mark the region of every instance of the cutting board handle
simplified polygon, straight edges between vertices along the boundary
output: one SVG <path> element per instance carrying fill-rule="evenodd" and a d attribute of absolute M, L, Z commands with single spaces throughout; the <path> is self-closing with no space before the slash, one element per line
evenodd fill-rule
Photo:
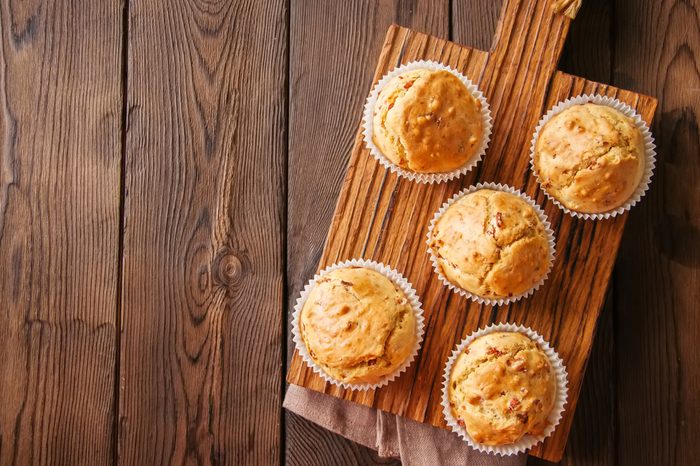
<path fill-rule="evenodd" d="M 505 0 L 501 11 L 491 52 L 494 56 L 503 56 L 510 55 L 517 59 L 525 52 L 547 53 L 556 56 L 555 64 L 560 54 L 568 31 L 568 26 L 581 4 L 581 0 Z"/>
<path fill-rule="evenodd" d="M 479 85 L 490 103 L 494 125 L 492 137 L 486 157 L 501 157 L 505 154 L 516 154 L 521 163 L 517 168 L 524 174 L 528 173 L 529 139 L 543 111 L 549 83 L 556 69 L 572 19 L 554 9 L 556 0 L 505 0 L 485 69 Z M 498 166 L 490 165 L 482 169 L 481 178 L 490 181 L 499 180 Z M 513 128 L 526 128 L 526 131 L 514 131 Z"/>

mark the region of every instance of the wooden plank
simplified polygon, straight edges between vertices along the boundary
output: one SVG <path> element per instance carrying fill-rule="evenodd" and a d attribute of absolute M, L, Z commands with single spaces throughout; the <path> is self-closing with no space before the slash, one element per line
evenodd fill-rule
<path fill-rule="evenodd" d="M 114 377 L 115 373 L 121 140 L 121 8 L 118 2 L 3 2 L 0 8 L 1 47 L 0 52 L 0 226 L 0 465 L 46 464 L 109 464 L 113 456 Z"/>
<path fill-rule="evenodd" d="M 473 48 L 486 51 L 490 50 L 493 43 L 494 35 L 504 0 L 470 0 L 462 2 L 452 2 L 451 9 L 451 37 L 448 38 L 456 43 L 469 46 Z"/>
<path fill-rule="evenodd" d="M 298 293 L 316 269 L 347 166 L 350 150 L 355 140 L 359 117 L 373 76 L 374 68 L 387 29 L 393 21 L 440 35 L 448 35 L 448 1 L 414 3 L 381 0 L 376 2 L 356 1 L 345 2 L 311 1 L 291 1 L 290 8 L 290 71 L 287 248 L 287 308 L 290 316 Z M 378 460 L 375 452 L 335 434 L 291 413 L 285 413 L 286 433 L 286 464 L 308 466 L 334 464 L 392 464 L 386 460 Z M 288 338 L 288 364 L 294 350 L 293 342 Z M 314 48 L 309 44 L 325 44 Z"/>
<path fill-rule="evenodd" d="M 618 419 L 618 463 L 624 465 L 697 464 L 700 456 L 700 402 L 698 396 L 698 384 L 700 380 L 700 355 L 697 344 L 700 334 L 700 214 L 700 146 L 698 122 L 700 115 L 700 77 L 697 66 L 700 55 L 700 41 L 697 2 L 616 0 L 614 4 L 617 12 L 614 33 L 615 45 L 615 83 L 633 89 L 662 96 L 662 101 L 654 132 L 659 149 L 658 164 L 651 189 L 642 204 L 631 212 L 628 230 L 624 238 L 616 271 Z"/>
<path fill-rule="evenodd" d="M 569 410 L 555 435 L 532 453 L 557 461 L 563 452 L 596 324 L 624 224 L 625 216 L 606 222 L 584 222 L 565 217 L 550 202 L 544 205 L 557 233 L 560 254 L 548 282 L 533 298 L 492 310 L 450 295 L 443 287 L 430 285 L 435 278 L 422 247 L 429 218 L 445 198 L 476 179 L 504 182 L 524 189 L 542 203 L 544 199 L 527 168 L 527 147 L 533 129 L 543 110 L 559 100 L 585 92 L 597 92 L 615 96 L 637 108 L 646 120 L 651 121 L 656 100 L 560 73 L 555 74 L 548 95 L 542 69 L 553 69 L 558 57 L 555 53 L 537 53 L 536 48 L 561 43 L 568 26 L 560 18 L 547 16 L 549 5 L 539 2 L 520 3 L 515 1 L 505 5 L 515 13 L 514 19 L 501 23 L 496 37 L 522 37 L 523 57 L 501 43 L 487 62 L 485 53 L 459 47 L 435 38 L 401 29 L 390 29 L 374 80 L 399 63 L 421 58 L 437 59 L 452 65 L 477 81 L 489 96 L 496 119 L 495 136 L 484 161 L 475 172 L 455 182 L 433 187 L 411 183 L 383 173 L 357 140 L 350 162 L 346 183 L 341 193 L 320 266 L 351 257 L 367 257 L 394 265 L 414 284 L 426 307 L 429 325 L 421 357 L 397 382 L 374 392 L 348 392 L 325 383 L 295 357 L 287 377 L 291 382 L 431 424 L 445 427 L 439 407 L 440 375 L 444 361 L 455 343 L 466 334 L 492 320 L 521 322 L 536 328 L 554 344 L 567 363 L 571 377 Z M 539 18 L 542 27 L 530 26 L 531 18 Z M 412 208 L 420 198 L 423 202 L 419 210 Z M 530 5 L 535 10 L 519 9 L 521 5 Z M 376 180 L 386 175 L 385 183 Z M 526 128 L 517 132 L 511 128 Z"/>
<path fill-rule="evenodd" d="M 125 465 L 162 464 L 274 464 L 280 461 L 280 412 L 282 381 L 283 217 L 285 190 L 285 136 L 287 52 L 287 13 L 284 1 L 241 1 L 216 4 L 193 0 L 149 0 L 129 3 L 129 63 L 124 252 L 123 265 L 119 459 Z"/>

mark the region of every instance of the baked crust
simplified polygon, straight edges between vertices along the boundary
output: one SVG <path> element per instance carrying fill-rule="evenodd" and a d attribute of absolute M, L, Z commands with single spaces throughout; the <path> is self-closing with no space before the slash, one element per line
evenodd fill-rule
<path fill-rule="evenodd" d="M 398 166 L 414 172 L 425 173 L 449 172 L 464 166 L 475 154 L 483 137 L 484 130 L 480 101 L 473 97 L 464 84 L 452 73 L 442 70 L 419 69 L 403 73 L 390 80 L 379 94 L 373 118 L 373 141 L 385 156 Z"/>
<path fill-rule="evenodd" d="M 534 165 L 544 189 L 570 210 L 586 213 L 603 213 L 620 207 L 632 196 L 641 181 L 645 167 L 644 144 L 643 135 L 631 119 L 612 107 L 588 103 L 571 107 L 552 117 L 540 131 L 535 148 Z"/>
<path fill-rule="evenodd" d="M 453 415 L 476 442 L 486 445 L 502 445 L 515 443 L 526 434 L 540 436 L 549 424 L 547 419 L 554 405 L 557 389 L 556 374 L 546 354 L 526 335 L 515 332 L 495 332 L 477 338 L 469 344 L 456 360 L 451 373 L 448 394 Z"/>
<path fill-rule="evenodd" d="M 404 293 L 390 280 L 379 272 L 364 267 L 347 267 L 330 272 L 317 281 L 302 309 L 300 319 L 301 336 L 312 359 L 331 377 L 342 382 L 357 384 L 367 384 L 376 383 L 399 368 L 412 353 L 417 337 L 415 315 Z"/>
<path fill-rule="evenodd" d="M 430 246 L 445 277 L 454 284 L 473 294 L 488 298 L 504 298 L 524 293 L 538 283 L 546 274 L 549 264 L 549 246 L 547 233 L 534 208 L 515 194 L 487 189 L 480 189 L 457 200 L 440 216 L 432 231 Z"/>

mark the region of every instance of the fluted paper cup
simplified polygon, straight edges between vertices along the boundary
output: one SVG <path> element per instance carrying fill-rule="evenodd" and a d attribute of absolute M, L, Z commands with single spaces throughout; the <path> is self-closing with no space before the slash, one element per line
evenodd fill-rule
<path fill-rule="evenodd" d="M 564 212 L 574 217 L 589 220 L 599 220 L 612 218 L 629 210 L 639 202 L 649 188 L 656 162 L 656 146 L 653 136 L 646 123 L 637 112 L 628 105 L 614 98 L 598 95 L 583 95 L 567 99 L 555 105 L 542 117 L 536 128 L 531 141 L 530 160 L 531 169 L 546 196 Z M 644 144 L 645 171 L 635 191 L 624 204 L 617 208 L 606 212 L 598 213 L 586 213 L 573 210 L 566 207 L 545 189 L 534 162 L 536 143 L 542 128 L 552 117 L 573 106 L 590 103 L 612 107 L 632 119 L 635 125 L 643 136 Z"/>
<path fill-rule="evenodd" d="M 495 305 L 502 305 L 514 302 L 531 295 L 545 282 L 549 275 L 555 258 L 556 251 L 555 236 L 547 217 L 543 210 L 537 205 L 533 199 L 515 188 L 506 185 L 493 183 L 479 183 L 463 190 L 456 194 L 442 205 L 440 209 L 435 213 L 430 223 L 427 235 L 428 252 L 435 272 L 442 283 L 453 291 L 480 304 Z M 543 225 L 546 233 L 549 249 L 547 270 L 541 279 L 532 287 L 520 294 L 509 297 L 499 298 L 491 298 L 478 295 L 470 292 L 453 283 L 444 275 L 437 256 L 430 245 L 433 230 L 439 219 L 450 206 L 466 195 L 482 189 L 488 189 L 505 192 L 516 195 L 532 206 Z"/>
<path fill-rule="evenodd" d="M 465 76 L 451 67 L 432 61 L 419 60 L 399 66 L 386 74 L 379 80 L 370 93 L 365 105 L 363 115 L 363 139 L 370 152 L 379 162 L 384 167 L 404 178 L 421 183 L 439 183 L 448 181 L 466 174 L 476 166 L 485 153 L 489 143 L 492 129 L 492 118 L 488 102 L 481 91 Z M 471 95 L 481 103 L 481 115 L 484 130 L 482 139 L 474 155 L 461 167 L 453 171 L 442 173 L 418 173 L 400 167 L 387 158 L 373 142 L 373 121 L 374 111 L 380 92 L 389 81 L 400 74 L 417 69 L 444 70 L 453 74 L 464 84 Z"/>
<path fill-rule="evenodd" d="M 423 338 L 424 330 L 424 316 L 420 301 L 412 285 L 397 271 L 381 263 L 369 260 L 359 259 L 353 259 L 333 264 L 321 271 L 312 278 L 302 291 L 296 302 L 292 318 L 292 335 L 296 348 L 303 359 L 310 368 L 327 382 L 347 389 L 358 390 L 367 390 L 379 388 L 386 385 L 395 379 L 409 367 L 417 355 Z M 311 357 L 303 340 L 300 329 L 300 320 L 301 312 L 307 299 L 319 280 L 329 272 L 348 267 L 364 267 L 380 273 L 393 282 L 405 295 L 415 315 L 416 327 L 416 338 L 413 350 L 410 355 L 396 371 L 383 377 L 379 382 L 372 384 L 352 384 L 336 380 L 324 371 Z"/>
<path fill-rule="evenodd" d="M 443 376 L 442 397 L 441 403 L 446 421 L 450 429 L 458 435 L 473 448 L 482 452 L 506 456 L 522 453 L 526 451 L 543 441 L 553 433 L 561 420 L 568 397 L 568 376 L 565 365 L 554 349 L 536 332 L 530 328 L 515 324 L 501 323 L 488 326 L 474 332 L 460 342 L 453 351 L 446 364 Z M 541 436 L 524 435 L 518 442 L 512 444 L 497 446 L 484 445 L 477 442 L 469 435 L 465 427 L 461 426 L 451 410 L 448 388 L 453 367 L 457 358 L 472 341 L 479 337 L 494 332 L 516 332 L 524 334 L 534 341 L 547 356 L 555 372 L 557 384 L 557 391 L 554 405 L 547 419 L 548 425 Z"/>

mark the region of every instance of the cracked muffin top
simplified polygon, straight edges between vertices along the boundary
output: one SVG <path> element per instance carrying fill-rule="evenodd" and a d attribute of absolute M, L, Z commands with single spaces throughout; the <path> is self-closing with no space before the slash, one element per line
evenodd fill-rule
<path fill-rule="evenodd" d="M 522 294 L 534 286 L 546 275 L 549 264 L 549 246 L 547 233 L 534 208 L 527 202 L 514 194 L 487 189 L 480 189 L 459 199 L 444 211 L 434 226 L 429 244 L 443 274 L 450 282 L 473 294 L 486 298 L 500 299 Z"/>
<path fill-rule="evenodd" d="M 588 103 L 571 107 L 552 117 L 540 131 L 536 144 L 533 162 L 544 189 L 566 207 L 575 211 L 587 213 L 604 213 L 624 205 L 638 187 L 645 170 L 645 153 L 643 135 L 632 119 L 615 109 L 608 106 Z"/>
<path fill-rule="evenodd" d="M 407 170 L 422 173 L 436 173 L 453 171 L 465 165 L 475 154 L 484 135 L 484 124 L 481 114 L 481 102 L 473 96 L 459 78 L 447 71 L 439 70 L 418 69 L 403 73 L 390 80 L 380 92 L 375 106 L 373 118 L 373 141 L 383 154 L 395 164 Z"/>
<path fill-rule="evenodd" d="M 524 435 L 540 436 L 548 425 L 547 419 L 554 405 L 557 391 L 556 374 L 546 354 L 526 335 L 516 332 L 494 332 L 477 338 L 469 344 L 456 360 L 451 372 L 448 393 L 452 414 L 476 442 L 486 445 L 501 445 L 515 443 Z"/>
<path fill-rule="evenodd" d="M 348 267 L 329 272 L 317 281 L 302 309 L 300 319 L 300 333 L 311 358 L 331 377 L 339 381 L 354 384 L 370 384 L 379 382 L 382 378 L 396 371 L 412 353 L 417 336 L 415 314 L 405 294 L 389 278 L 378 272 L 364 267 Z"/>

